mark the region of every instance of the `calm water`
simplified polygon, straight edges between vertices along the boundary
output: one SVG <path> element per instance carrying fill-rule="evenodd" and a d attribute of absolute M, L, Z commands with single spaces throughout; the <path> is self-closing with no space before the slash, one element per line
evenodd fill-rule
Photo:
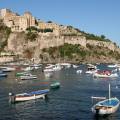
<path fill-rule="evenodd" d="M 72 68 L 68 69 L 64 69 L 60 71 L 54 72 L 54 76 L 52 78 L 48 79 L 45 78 L 43 73 L 39 70 L 33 71 L 32 73 L 37 75 L 39 79 L 35 80 L 25 80 L 23 81 L 19 80 L 15 80 L 15 72 L 12 72 L 8 73 L 8 77 L 6 78 L 1 78 L 0 81 L 0 120 L 120 120 L 120 108 L 114 115 L 104 118 L 95 118 L 92 112 L 91 111 L 92 104 L 91 100 L 91 96 L 108 96 L 108 84 L 111 83 L 112 95 L 118 97 L 120 100 L 120 78 L 112 79 L 94 79 L 91 75 L 87 75 L 84 73 L 85 67 L 86 66 L 80 64 L 80 69 L 83 69 L 83 73 L 80 75 L 81 74 L 76 74 L 76 70 L 79 69 L 79 68 L 75 69 Z M 21 102 L 16 104 L 10 104 L 8 101 L 8 94 L 9 92 L 20 93 L 32 91 L 47 88 L 49 88 L 49 86 L 53 81 L 58 81 L 62 84 L 60 88 L 55 90 L 51 90 L 48 95 L 48 99 L 46 100 L 41 99 L 33 100 L 25 102 Z M 103 66 L 100 67 L 103 68 Z M 118 86 L 118 88 L 115 87 Z"/>

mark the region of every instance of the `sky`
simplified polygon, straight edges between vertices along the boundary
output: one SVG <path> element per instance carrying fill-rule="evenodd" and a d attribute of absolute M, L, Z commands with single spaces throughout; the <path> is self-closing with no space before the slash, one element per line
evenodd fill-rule
<path fill-rule="evenodd" d="M 21 15 L 26 11 L 30 11 L 34 17 L 35 17 L 44 21 L 52 21 L 59 24 L 66 25 L 70 25 L 83 31 L 97 35 L 104 35 L 107 37 L 106 38 L 110 39 L 114 42 L 115 42 L 120 46 L 120 0 L 0 0 L 0 9 L 5 8 L 11 9 L 13 12 L 17 12 L 18 13 Z"/>

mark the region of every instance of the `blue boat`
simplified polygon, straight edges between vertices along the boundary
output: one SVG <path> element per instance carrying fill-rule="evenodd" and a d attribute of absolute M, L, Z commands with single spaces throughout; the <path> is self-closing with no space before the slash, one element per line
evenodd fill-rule
<path fill-rule="evenodd" d="M 7 74 L 6 74 L 2 71 L 0 69 L 0 77 L 7 77 Z"/>
<path fill-rule="evenodd" d="M 95 114 L 103 116 L 104 115 L 108 115 L 116 112 L 119 106 L 120 102 L 116 97 L 111 98 L 110 95 L 110 83 L 109 85 L 109 99 L 105 99 L 105 100 L 99 102 L 92 107 L 92 112 Z"/>
<path fill-rule="evenodd" d="M 49 89 L 43 89 L 45 90 L 32 91 L 34 92 L 27 93 L 23 93 L 14 95 L 13 93 L 9 93 L 9 101 L 13 103 L 22 101 L 26 101 L 35 99 L 42 98 L 44 99 L 46 94 L 49 92 Z"/>

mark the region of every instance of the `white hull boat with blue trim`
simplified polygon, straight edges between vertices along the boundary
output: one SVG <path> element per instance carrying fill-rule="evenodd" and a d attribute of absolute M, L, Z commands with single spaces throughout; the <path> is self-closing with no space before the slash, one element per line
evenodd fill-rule
<path fill-rule="evenodd" d="M 92 112 L 97 115 L 103 116 L 104 115 L 109 115 L 114 113 L 118 110 L 120 102 L 116 97 L 111 98 L 110 95 L 110 83 L 109 86 L 109 99 L 106 99 L 99 102 L 92 107 Z"/>
<path fill-rule="evenodd" d="M 26 101 L 31 100 L 38 99 L 39 98 L 43 98 L 44 99 L 46 94 L 49 92 L 49 89 L 43 89 L 45 90 L 32 91 L 34 92 L 26 93 L 18 94 L 14 95 L 13 93 L 9 93 L 9 101 L 13 103 L 18 102 Z"/>

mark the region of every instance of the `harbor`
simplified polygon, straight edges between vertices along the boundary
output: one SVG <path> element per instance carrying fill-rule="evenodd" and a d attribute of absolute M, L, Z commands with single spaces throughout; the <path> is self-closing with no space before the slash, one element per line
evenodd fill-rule
<path fill-rule="evenodd" d="M 38 77 L 35 79 L 30 79 L 24 80 L 20 79 L 20 76 L 16 76 L 17 73 L 20 73 L 20 70 L 15 70 L 11 69 L 11 72 L 4 72 L 8 75 L 5 77 L 0 77 L 0 98 L 1 108 L 0 115 L 1 119 L 10 119 L 14 120 L 16 119 L 35 120 L 39 119 L 46 120 L 119 120 L 120 118 L 120 110 L 118 109 L 115 113 L 110 115 L 106 117 L 97 117 L 93 114 L 91 109 L 95 103 L 94 104 L 91 98 L 93 96 L 104 97 L 108 98 L 108 88 L 109 82 L 111 85 L 111 96 L 118 97 L 116 98 L 120 99 L 120 75 L 119 70 L 114 73 L 118 73 L 118 77 L 95 77 L 90 73 L 91 74 L 86 73 L 88 66 L 85 64 L 76 64 L 78 65 L 71 64 L 67 64 L 68 66 L 63 65 L 61 69 L 57 67 L 53 63 L 52 67 L 54 67 L 54 71 L 50 70 L 52 71 L 52 76 L 47 76 L 45 75 L 43 70 L 46 70 L 46 67 L 50 69 L 51 68 L 47 65 L 41 64 L 43 65 L 40 65 L 39 69 L 33 69 L 29 72 L 33 75 L 35 75 Z M 26 93 L 30 93 L 34 91 L 43 90 L 48 90 L 49 88 L 49 92 L 47 94 L 47 98 L 45 99 L 36 99 L 28 100 L 24 102 L 18 102 L 14 104 L 10 103 L 9 100 L 9 94 L 10 92 L 16 94 Z M 105 70 L 108 69 L 113 71 L 116 68 L 111 68 L 106 64 L 97 64 L 97 69 Z M 22 66 L 25 68 L 22 70 L 22 74 L 27 72 L 23 72 L 28 66 Z M 57 89 L 51 89 L 52 84 Z M 76 71 L 81 70 L 81 72 L 76 73 L 78 72 Z M 55 85 L 59 85 L 59 87 L 57 86 Z"/>

